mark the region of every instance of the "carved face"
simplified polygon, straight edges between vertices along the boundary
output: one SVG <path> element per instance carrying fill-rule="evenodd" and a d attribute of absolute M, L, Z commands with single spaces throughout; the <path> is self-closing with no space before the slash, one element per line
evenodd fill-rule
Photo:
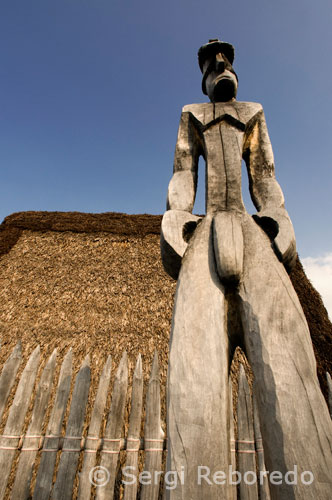
<path fill-rule="evenodd" d="M 224 54 L 218 53 L 205 63 L 203 70 L 206 90 L 207 94 L 212 102 L 226 102 L 236 97 L 238 83 L 237 78 L 232 66 Z"/>

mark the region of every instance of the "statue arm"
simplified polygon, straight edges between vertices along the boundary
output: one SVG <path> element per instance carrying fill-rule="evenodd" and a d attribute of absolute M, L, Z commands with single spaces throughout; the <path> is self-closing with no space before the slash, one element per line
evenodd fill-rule
<path fill-rule="evenodd" d="M 198 163 L 200 152 L 200 139 L 191 119 L 190 112 L 182 112 L 178 133 L 177 142 L 175 152 L 174 161 L 173 176 L 169 184 L 167 202 L 167 210 L 183 210 L 191 213 L 193 209 L 195 199 L 197 184 Z"/>
<path fill-rule="evenodd" d="M 201 145 L 201 140 L 192 120 L 189 112 L 182 112 L 178 133 L 177 142 L 175 151 L 173 175 L 168 187 L 167 210 L 163 217 L 161 228 L 161 255 L 164 267 L 167 273 L 176 280 L 181 266 L 181 261 L 188 244 L 189 237 L 193 233 L 200 218 L 192 214 L 195 199 L 197 184 L 198 161 L 202 150 Z"/>
<path fill-rule="evenodd" d="M 244 158 L 248 169 L 250 193 L 257 212 L 254 216 L 257 223 L 264 229 L 271 239 L 276 253 L 288 269 L 294 265 L 296 257 L 296 247 L 295 236 L 293 226 L 285 207 L 283 193 L 275 177 L 274 160 L 272 148 L 268 133 L 263 110 L 260 110 L 248 124 L 246 138 L 244 146 Z"/>

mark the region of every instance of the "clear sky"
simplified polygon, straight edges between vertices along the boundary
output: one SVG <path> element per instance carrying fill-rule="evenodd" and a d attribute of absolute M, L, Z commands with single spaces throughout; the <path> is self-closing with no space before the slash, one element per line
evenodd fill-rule
<path fill-rule="evenodd" d="M 172 163 L 181 107 L 187 103 L 207 101 L 201 90 L 201 76 L 197 62 L 197 49 L 210 38 L 218 37 L 233 44 L 236 50 L 234 67 L 239 77 L 238 100 L 261 102 L 264 108 L 275 157 L 276 173 L 285 195 L 287 208 L 294 223 L 300 257 L 315 259 L 332 254 L 332 175 L 331 123 L 332 111 L 332 69 L 330 54 L 332 43 L 332 10 L 330 0 L 293 0 L 199 0 L 3 0 L 0 5 L 0 166 L 0 219 L 16 211 L 29 210 L 147 213 L 164 212 L 167 186 L 172 173 Z M 203 186 L 200 186 L 196 212 L 203 213 Z"/>

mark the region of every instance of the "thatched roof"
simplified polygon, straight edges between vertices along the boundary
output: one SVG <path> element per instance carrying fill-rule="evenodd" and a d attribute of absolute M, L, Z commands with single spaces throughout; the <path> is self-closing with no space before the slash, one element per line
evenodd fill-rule
<path fill-rule="evenodd" d="M 22 339 L 22 346 L 27 356 L 38 342 L 41 346 L 44 358 L 50 354 L 54 347 L 58 347 L 59 356 L 63 357 L 70 345 L 74 350 L 77 368 L 85 355 L 89 352 L 93 360 L 92 372 L 95 377 L 99 374 L 108 354 L 112 354 L 116 366 L 119 361 L 122 351 L 126 349 L 132 364 L 140 351 L 147 367 L 150 363 L 155 348 L 159 350 L 163 386 L 166 376 L 169 335 L 175 283 L 163 270 L 159 254 L 159 237 L 161 216 L 147 215 L 130 215 L 115 213 L 96 214 L 49 212 L 24 212 L 14 214 L 6 218 L 0 226 L 0 282 L 1 292 L 0 315 L 0 337 L 2 341 L 0 364 L 5 360 L 18 339 Z M 310 283 L 298 261 L 291 277 L 308 321 L 318 364 L 318 374 L 323 391 L 326 397 L 325 372 L 332 372 L 332 326 L 320 296 Z"/>

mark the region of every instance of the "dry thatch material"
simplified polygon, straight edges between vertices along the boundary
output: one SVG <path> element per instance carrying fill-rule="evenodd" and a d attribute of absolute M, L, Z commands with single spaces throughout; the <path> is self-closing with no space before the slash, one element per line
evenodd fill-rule
<path fill-rule="evenodd" d="M 24 212 L 8 216 L 0 226 L 0 283 L 2 299 L 0 306 L 0 336 L 2 343 L 0 363 L 5 360 L 18 339 L 22 339 L 23 348 L 27 357 L 38 342 L 41 346 L 44 359 L 49 356 L 54 347 L 58 347 L 59 357 L 63 357 L 69 346 L 73 347 L 76 370 L 86 353 L 91 353 L 94 385 L 108 354 L 112 354 L 115 367 L 119 362 L 122 352 L 125 348 L 133 365 L 138 352 L 142 353 L 145 366 L 149 366 L 155 349 L 159 350 L 163 388 L 166 376 L 169 334 L 175 284 L 163 270 L 159 255 L 159 237 L 161 216 L 145 215 L 129 215 L 117 213 L 94 214 L 50 212 Z M 308 321 L 318 363 L 318 372 L 323 391 L 326 396 L 325 371 L 332 373 L 332 327 L 319 294 L 310 284 L 299 261 L 291 276 Z"/>

